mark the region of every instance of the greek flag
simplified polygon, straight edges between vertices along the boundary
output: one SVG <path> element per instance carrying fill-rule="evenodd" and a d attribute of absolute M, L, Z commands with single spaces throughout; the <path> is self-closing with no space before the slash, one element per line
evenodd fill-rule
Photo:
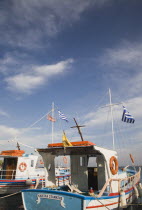
<path fill-rule="evenodd" d="M 135 120 L 132 115 L 128 112 L 126 108 L 123 106 L 123 112 L 122 117 L 122 121 L 129 123 L 134 123 L 135 121 Z"/>
<path fill-rule="evenodd" d="M 60 111 L 58 109 L 59 117 L 59 118 L 66 121 L 67 123 L 68 121 L 68 120 L 66 116 Z"/>

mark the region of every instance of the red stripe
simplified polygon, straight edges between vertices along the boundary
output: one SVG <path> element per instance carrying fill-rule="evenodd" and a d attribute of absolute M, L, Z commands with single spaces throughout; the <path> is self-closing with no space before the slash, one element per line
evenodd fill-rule
<path fill-rule="evenodd" d="M 86 207 L 86 209 L 97 208 L 107 206 L 113 205 L 121 202 L 114 202 L 116 203 L 107 204 L 96 206 L 90 206 Z M 133 196 L 134 193 L 132 193 L 126 200 Z M 129 205 L 128 203 L 127 205 Z"/>
<path fill-rule="evenodd" d="M 120 194 L 121 193 L 110 193 L 109 196 L 116 196 Z M 132 187 L 124 191 L 126 193 L 134 189 L 134 187 Z M 136 183 L 136 184 L 137 185 L 139 182 Z"/>
<path fill-rule="evenodd" d="M 107 204 L 95 206 L 91 206 L 85 208 L 87 209 L 92 208 L 97 208 L 107 206 L 113 205 L 118 203 L 119 202 L 114 202 L 116 203 Z"/>
<path fill-rule="evenodd" d="M 13 185 L 2 185 L 4 186 L 0 186 L 0 189 L 4 187 L 9 187 L 7 188 L 11 187 L 15 188 L 16 187 L 26 187 L 22 185 L 15 185 L 17 186 Z M 32 184 L 32 185 L 29 186 L 36 186 Z M 27 185 L 27 187 L 28 187 L 28 186 Z"/>

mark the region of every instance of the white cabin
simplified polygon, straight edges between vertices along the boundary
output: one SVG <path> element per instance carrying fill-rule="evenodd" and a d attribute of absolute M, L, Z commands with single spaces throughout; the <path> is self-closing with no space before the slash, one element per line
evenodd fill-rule
<path fill-rule="evenodd" d="M 22 150 L 9 150 L 7 151 L 2 151 L 0 155 L 0 158 L 3 162 L 0 172 L 0 179 L 12 179 L 19 180 L 32 178 L 32 179 L 36 178 L 35 179 L 39 176 L 45 176 L 45 172 L 46 170 L 42 164 L 39 168 L 40 163 L 38 163 L 39 161 L 39 157 L 38 155 L 28 154 L 24 154 L 26 153 Z"/>
<path fill-rule="evenodd" d="M 118 177 L 120 178 L 124 178 L 127 176 L 125 172 L 121 173 L 118 169 L 114 176 L 110 168 L 110 161 L 111 157 L 115 157 L 117 161 L 117 155 L 116 151 L 111 150 L 96 146 L 96 145 L 90 142 L 87 143 L 91 145 L 85 146 L 80 146 L 66 147 L 66 149 L 64 149 L 64 147 L 53 144 L 53 148 L 51 143 L 48 148 L 44 149 L 38 149 L 38 151 L 42 157 L 43 159 L 48 172 L 48 186 L 52 186 L 56 184 L 55 177 L 55 161 L 54 161 L 56 156 L 69 155 L 70 157 L 71 180 L 71 183 L 76 186 L 77 186 L 79 190 L 83 191 L 87 191 L 91 188 L 92 188 L 97 191 L 100 191 L 103 187 L 106 182 L 109 178 L 117 179 Z M 114 182 L 113 182 L 111 186 L 112 188 L 112 192 L 116 192 L 118 189 L 118 183 Z M 89 166 L 89 159 L 93 160 L 93 166 Z M 109 187 L 109 182 L 108 184 L 108 189 Z M 83 141 L 82 144 L 84 143 Z"/>

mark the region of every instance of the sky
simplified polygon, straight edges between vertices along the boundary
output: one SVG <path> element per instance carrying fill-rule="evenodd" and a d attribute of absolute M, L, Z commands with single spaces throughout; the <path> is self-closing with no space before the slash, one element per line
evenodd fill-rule
<path fill-rule="evenodd" d="M 65 131 L 69 141 L 81 141 L 76 129 L 69 128 L 75 125 L 73 118 L 76 119 L 79 125 L 86 125 L 81 129 L 84 140 L 91 141 L 97 145 L 112 149 L 112 144 L 110 106 L 104 106 L 110 103 L 108 91 L 111 90 L 113 109 L 115 148 L 119 156 L 120 164 L 131 164 L 129 156 L 130 153 L 135 157 L 135 164 L 142 164 L 141 160 L 142 136 L 142 65 L 142 28 L 141 24 L 142 16 L 142 0 L 134 0 L 71 0 L 26 0 L 22 1 L 16 0 L 2 0 L 0 8 L 0 104 L 0 150 L 14 149 L 17 141 L 21 144 L 21 148 L 31 152 L 35 148 L 45 148 L 52 140 L 52 130 L 53 130 L 53 142 L 61 142 L 63 130 Z M 135 124 L 125 123 L 121 121 L 123 110 L 122 105 L 124 105 L 135 119 Z M 47 114 L 51 111 L 53 102 L 55 107 L 54 114 L 56 121 L 52 129 L 52 123 L 47 120 Z M 58 109 L 68 118 L 68 122 L 59 118 Z"/>

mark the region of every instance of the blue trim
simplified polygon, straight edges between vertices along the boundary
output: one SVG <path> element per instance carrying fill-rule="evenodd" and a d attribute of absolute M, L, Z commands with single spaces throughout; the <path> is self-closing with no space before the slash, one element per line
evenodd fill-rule
<path fill-rule="evenodd" d="M 94 200 L 98 199 L 96 200 L 106 199 L 110 199 L 120 197 L 120 195 L 112 196 L 102 196 L 98 198 L 93 197 L 89 196 L 82 195 L 68 192 L 64 191 L 45 189 L 25 189 L 21 191 L 24 192 L 37 192 L 37 193 L 41 192 L 48 193 L 57 194 L 70 196 L 79 198 L 85 200 Z M 133 189 L 129 191 L 125 194 L 130 194 L 133 190 Z"/>
<path fill-rule="evenodd" d="M 22 192 L 35 192 L 39 193 L 40 192 L 48 193 L 57 194 L 70 196 L 79 198 L 83 200 L 95 200 L 97 199 L 94 197 L 88 196 L 77 194 L 64 191 L 49 190 L 47 189 L 34 189 L 36 190 L 32 189 L 24 189 L 26 190 L 22 190 Z M 100 200 L 103 199 L 108 199 L 117 197 L 119 196 L 101 196 L 103 197 L 98 198 L 96 198 Z"/>

